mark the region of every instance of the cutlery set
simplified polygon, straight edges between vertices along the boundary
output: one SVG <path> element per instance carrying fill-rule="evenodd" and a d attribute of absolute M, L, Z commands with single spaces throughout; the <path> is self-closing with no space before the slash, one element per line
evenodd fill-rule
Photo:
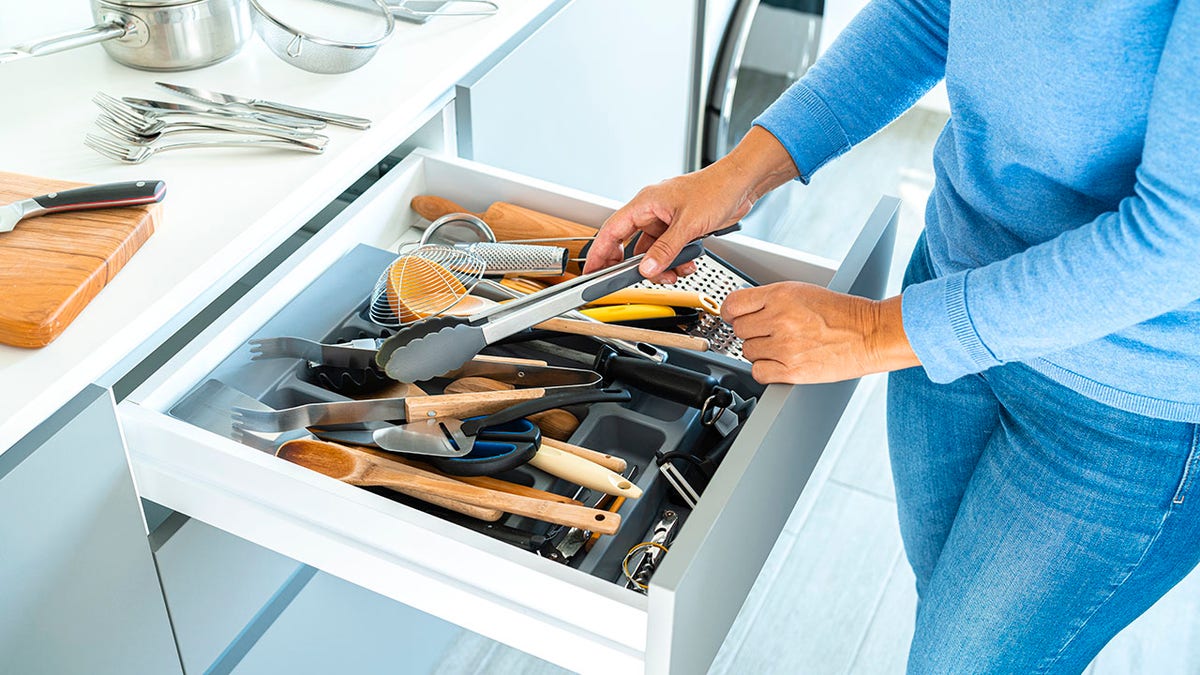
<path fill-rule="evenodd" d="M 104 156 L 124 163 L 139 164 L 159 153 L 170 150 L 214 148 L 263 148 L 318 154 L 324 152 L 329 137 L 318 132 L 330 124 L 356 129 L 369 129 L 370 121 L 366 119 L 268 101 L 159 82 L 160 86 L 173 92 L 206 104 L 202 106 L 131 97 L 120 99 L 101 92 L 92 99 L 102 112 L 95 122 L 101 133 L 86 135 L 85 145 Z"/>

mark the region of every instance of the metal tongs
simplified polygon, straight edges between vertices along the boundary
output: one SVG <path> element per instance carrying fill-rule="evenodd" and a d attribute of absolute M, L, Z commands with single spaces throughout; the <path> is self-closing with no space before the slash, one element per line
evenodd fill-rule
<path fill-rule="evenodd" d="M 643 280 L 638 267 L 644 255 L 637 255 L 604 270 L 584 275 L 522 298 L 490 308 L 466 318 L 443 316 L 426 319 L 401 330 L 383 342 L 376 357 L 376 362 L 391 378 L 404 382 L 424 381 L 458 368 L 487 346 L 556 316 Z M 705 247 L 698 241 L 687 244 L 669 267 L 677 267 L 702 255 Z"/>

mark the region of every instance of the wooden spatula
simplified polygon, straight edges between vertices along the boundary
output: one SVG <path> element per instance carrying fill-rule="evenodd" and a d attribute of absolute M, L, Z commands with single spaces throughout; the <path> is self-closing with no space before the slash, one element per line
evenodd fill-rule
<path fill-rule="evenodd" d="M 514 495 L 447 480 L 401 464 L 381 462 L 377 457 L 353 448 L 323 441 L 301 439 L 283 443 L 277 454 L 282 458 L 341 481 L 360 486 L 381 486 L 393 489 L 407 489 L 456 501 L 572 527 L 586 528 L 608 534 L 616 533 L 620 523 L 619 515 L 584 507 Z"/>

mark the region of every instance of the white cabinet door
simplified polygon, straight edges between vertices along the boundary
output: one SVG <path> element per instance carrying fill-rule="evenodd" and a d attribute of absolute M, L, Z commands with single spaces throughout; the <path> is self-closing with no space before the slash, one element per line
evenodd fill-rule
<path fill-rule="evenodd" d="M 182 673 L 110 393 L 94 385 L 85 390 L 37 429 L 0 456 L 0 672 L 27 675 L 126 675 L 134 673 Z"/>
<path fill-rule="evenodd" d="M 684 172 L 688 157 L 696 19 L 696 0 L 575 0 L 481 78 L 462 87 L 458 95 L 459 139 L 461 156 L 622 201 L 628 199 L 641 187 Z"/>

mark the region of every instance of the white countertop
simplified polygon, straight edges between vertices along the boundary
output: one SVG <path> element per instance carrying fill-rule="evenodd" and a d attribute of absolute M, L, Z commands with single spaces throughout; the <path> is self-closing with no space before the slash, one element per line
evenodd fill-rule
<path fill-rule="evenodd" d="M 148 178 L 165 180 L 169 188 L 159 229 L 125 267 L 53 344 L 35 351 L 0 345 L 0 453 L 183 313 L 212 298 L 235 279 L 249 263 L 278 245 L 417 129 L 425 113 L 461 79 L 534 20 L 557 0 L 499 0 L 500 13 L 487 18 L 441 18 L 420 26 L 398 22 L 393 37 L 366 66 L 343 75 L 314 75 L 284 64 L 255 36 L 237 57 L 204 69 L 175 73 L 149 73 L 128 68 L 111 61 L 98 45 L 0 66 L 0 170 L 92 183 Z M 213 150 L 168 152 L 140 165 L 123 165 L 101 157 L 82 144 L 99 110 L 89 101 L 95 93 L 185 101 L 153 84 L 156 79 L 366 117 L 375 122 L 367 132 L 329 126 L 330 145 L 322 156 L 278 151 Z M 0 22 L 0 46 L 91 25 L 87 1 L 47 0 L 35 3 L 6 2 Z"/>

